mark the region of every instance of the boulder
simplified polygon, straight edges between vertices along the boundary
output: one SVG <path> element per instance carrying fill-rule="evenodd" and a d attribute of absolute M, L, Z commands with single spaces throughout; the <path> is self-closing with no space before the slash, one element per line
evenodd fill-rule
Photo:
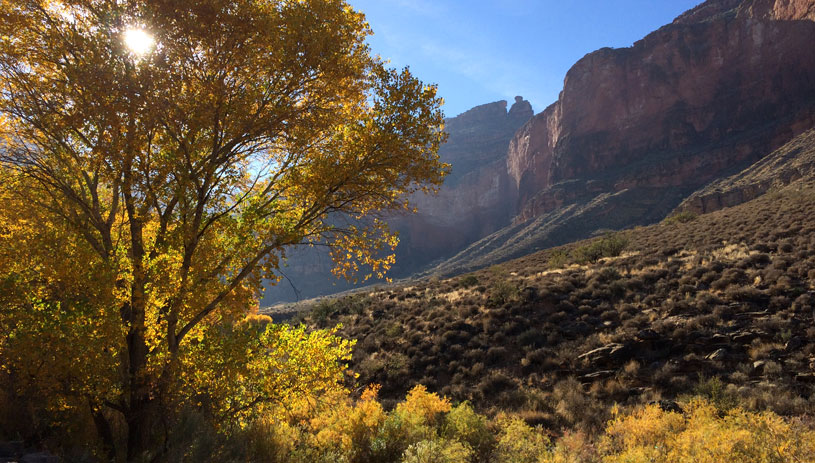
<path fill-rule="evenodd" d="M 722 361 L 726 359 L 728 355 L 727 350 L 723 348 L 720 348 L 704 357 L 708 360 L 715 361 Z"/>
<path fill-rule="evenodd" d="M 628 350 L 625 345 L 618 343 L 613 343 L 594 349 L 578 356 L 577 358 L 587 362 L 590 364 L 605 364 L 611 362 L 617 362 L 623 359 L 626 355 Z"/>

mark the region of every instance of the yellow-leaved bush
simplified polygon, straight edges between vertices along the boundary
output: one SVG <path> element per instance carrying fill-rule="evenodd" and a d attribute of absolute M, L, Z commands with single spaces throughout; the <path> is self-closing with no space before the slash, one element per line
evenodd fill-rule
<path fill-rule="evenodd" d="M 663 411 L 659 406 L 644 406 L 616 416 L 601 434 L 594 436 L 568 431 L 557 438 L 552 438 L 553 431 L 531 426 L 519 417 L 501 414 L 491 420 L 475 411 L 465 402 L 452 407 L 448 400 L 427 391 L 423 386 L 416 386 L 392 411 L 385 411 L 376 398 L 378 387 L 367 388 L 359 400 L 352 400 L 347 392 L 335 392 L 312 402 L 302 402 L 287 408 L 287 412 L 268 414 L 247 429 L 252 444 L 243 446 L 255 453 L 240 456 L 255 461 L 326 462 L 478 463 L 487 462 L 538 463 L 634 463 L 737 462 L 741 463 L 808 462 L 815 458 L 815 432 L 801 421 L 785 419 L 771 412 L 753 412 L 738 408 L 724 412 L 700 398 L 681 404 L 685 413 Z"/>
<path fill-rule="evenodd" d="M 708 402 L 696 399 L 687 404 L 684 414 L 663 411 L 657 406 L 649 406 L 636 411 L 630 415 L 618 417 L 609 424 L 603 444 L 606 463 L 670 462 L 675 463 L 713 463 L 730 462 L 737 463 L 802 462 L 815 460 L 815 431 L 786 420 L 771 412 L 753 413 L 736 407 L 724 413 Z"/>

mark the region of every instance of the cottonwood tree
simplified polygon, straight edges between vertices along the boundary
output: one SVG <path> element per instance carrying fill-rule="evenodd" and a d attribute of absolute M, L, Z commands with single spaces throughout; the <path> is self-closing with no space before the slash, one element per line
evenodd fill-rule
<path fill-rule="evenodd" d="M 56 410 L 87 408 L 110 454 L 133 460 L 156 454 L 156 437 L 180 405 L 210 406 L 216 416 L 235 416 L 269 400 L 284 400 L 296 392 L 329 387 L 340 376 L 350 348 L 331 334 L 270 326 L 265 331 L 244 319 L 257 300 L 263 279 L 274 279 L 287 246 L 302 244 L 330 246 L 338 275 L 382 273 L 390 266 L 395 239 L 377 214 L 409 208 L 406 198 L 412 191 L 437 189 L 447 168 L 438 159 L 443 120 L 435 87 L 424 85 L 406 70 L 390 70 L 364 43 L 370 31 L 363 15 L 339 0 L 0 0 L 0 182 L 0 327 L 6 335 L 0 345 L 5 378 L 18 386 L 29 381 Z"/>

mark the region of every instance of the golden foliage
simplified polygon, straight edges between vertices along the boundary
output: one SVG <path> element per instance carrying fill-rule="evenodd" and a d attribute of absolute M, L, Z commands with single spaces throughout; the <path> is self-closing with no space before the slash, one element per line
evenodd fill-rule
<path fill-rule="evenodd" d="M 809 461 L 815 454 L 815 432 L 793 424 L 770 412 L 754 413 L 735 408 L 721 416 L 720 411 L 710 403 L 700 400 L 694 400 L 688 406 L 685 414 L 663 411 L 657 406 L 648 406 L 628 416 L 619 416 L 608 425 L 604 442 L 606 457 L 602 460 L 607 463 L 626 462 L 697 462 L 701 463 L 726 462 L 752 463 Z"/>
<path fill-rule="evenodd" d="M 311 406 L 287 408 L 285 413 L 269 409 L 247 428 L 254 436 L 254 452 L 243 456 L 250 460 L 300 462 L 325 461 L 355 462 L 452 463 L 507 462 L 554 463 L 647 462 L 664 463 L 703 462 L 809 462 L 815 453 L 815 431 L 800 422 L 786 420 L 770 412 L 755 413 L 736 408 L 724 413 L 706 400 L 694 399 L 682 404 L 686 413 L 667 412 L 656 406 L 647 406 L 617 415 L 600 435 L 592 436 L 579 432 L 566 431 L 559 439 L 550 439 L 546 430 L 530 426 L 518 417 L 500 414 L 491 421 L 476 412 L 466 403 L 450 408 L 446 400 L 418 386 L 390 412 L 385 412 L 375 397 L 378 387 L 367 388 L 359 400 L 352 400 L 347 391 L 338 391 L 313 399 Z"/>
<path fill-rule="evenodd" d="M 172 415 L 189 404 L 206 408 L 215 416 L 242 417 L 265 402 L 333 388 L 349 348 L 328 332 L 312 333 L 242 321 L 256 306 L 264 279 L 275 281 L 287 248 L 296 245 L 331 246 L 339 275 L 383 276 L 392 263 L 396 238 L 376 216 L 383 211 L 411 209 L 406 199 L 412 191 L 437 189 L 447 168 L 436 155 L 444 139 L 443 118 L 435 87 L 423 84 L 406 69 L 396 72 L 372 55 L 364 39 L 371 33 L 363 15 L 341 0 L 216 0 L 210 1 L 0 0 L 0 257 L 2 364 L 9 375 L 32 374 L 31 386 L 65 407 L 91 411 L 111 457 L 118 451 L 110 422 L 127 422 L 126 459 L 141 458 L 160 447 L 159 415 Z M 134 26 L 145 30 L 156 42 L 149 52 L 137 55 L 124 45 L 125 33 Z"/>
<path fill-rule="evenodd" d="M 498 420 L 501 432 L 498 438 L 495 453 L 495 461 L 502 463 L 516 462 L 521 463 L 536 463 L 548 456 L 550 441 L 539 429 L 535 429 L 526 424 L 522 419 L 515 417 L 504 417 Z"/>
<path fill-rule="evenodd" d="M 445 398 L 441 398 L 435 393 L 428 393 L 426 387 L 422 385 L 418 385 L 409 391 L 405 401 L 397 405 L 395 412 L 399 414 L 410 418 L 416 420 L 417 424 L 428 424 L 433 425 L 438 424 L 442 414 L 451 411 L 451 406 L 449 400 Z"/>

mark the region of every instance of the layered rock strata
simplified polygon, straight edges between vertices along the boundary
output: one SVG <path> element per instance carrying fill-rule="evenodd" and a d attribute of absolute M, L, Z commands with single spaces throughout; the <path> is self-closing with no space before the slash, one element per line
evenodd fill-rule
<path fill-rule="evenodd" d="M 677 210 L 700 214 L 707 213 L 746 202 L 764 194 L 795 182 L 796 180 L 815 177 L 815 128 L 798 136 L 771 154 L 737 174 L 712 182 L 693 194 L 681 203 Z"/>
<path fill-rule="evenodd" d="M 522 222 L 551 211 L 576 198 L 558 185 L 579 179 L 585 186 L 583 193 L 616 192 L 636 187 L 699 186 L 732 169 L 755 161 L 815 124 L 815 27 L 813 1 L 745 1 L 721 0 L 706 2 L 628 48 L 596 50 L 577 62 L 567 73 L 559 100 L 528 122 L 512 140 L 506 166 L 518 189 L 518 221 Z"/>

